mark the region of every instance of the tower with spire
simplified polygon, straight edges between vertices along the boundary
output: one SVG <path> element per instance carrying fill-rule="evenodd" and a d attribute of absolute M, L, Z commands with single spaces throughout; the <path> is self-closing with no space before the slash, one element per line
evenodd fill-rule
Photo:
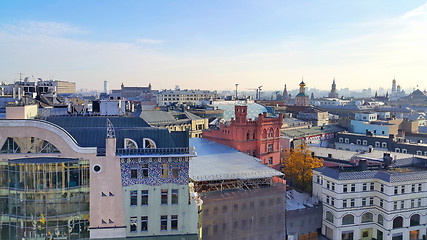
<path fill-rule="evenodd" d="M 305 87 L 306 85 L 303 80 L 302 81 L 299 85 L 300 86 L 299 93 L 296 95 L 295 100 L 295 105 L 298 106 L 309 106 L 309 98 L 305 92 Z"/>
<path fill-rule="evenodd" d="M 336 88 L 335 77 L 334 77 L 332 85 L 331 91 L 328 95 L 329 98 L 338 98 L 338 94 L 336 90 Z"/>
<path fill-rule="evenodd" d="M 284 90 L 282 95 L 283 99 L 284 103 L 285 102 L 289 101 L 290 97 L 287 91 L 287 87 L 285 83 L 284 88 Z"/>

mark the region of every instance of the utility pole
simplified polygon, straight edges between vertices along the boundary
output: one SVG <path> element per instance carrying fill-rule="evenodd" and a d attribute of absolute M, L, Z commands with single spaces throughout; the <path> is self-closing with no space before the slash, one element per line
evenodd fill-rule
<path fill-rule="evenodd" d="M 235 85 L 236 89 L 236 94 L 235 98 L 237 101 L 238 97 L 238 85 L 240 84 L 236 83 Z"/>

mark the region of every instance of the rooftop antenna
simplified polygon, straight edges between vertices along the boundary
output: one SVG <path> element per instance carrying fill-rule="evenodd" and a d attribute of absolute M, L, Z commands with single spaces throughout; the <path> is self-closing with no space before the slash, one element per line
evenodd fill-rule
<path fill-rule="evenodd" d="M 107 138 L 115 138 L 115 130 L 113 125 L 111 121 L 107 118 Z"/>
<path fill-rule="evenodd" d="M 236 83 L 235 85 L 236 89 L 236 94 L 235 98 L 237 101 L 238 97 L 238 85 L 240 84 Z"/>

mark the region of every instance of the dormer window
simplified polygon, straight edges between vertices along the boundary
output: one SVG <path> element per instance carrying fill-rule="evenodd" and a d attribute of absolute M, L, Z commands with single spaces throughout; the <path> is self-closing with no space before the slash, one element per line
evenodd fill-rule
<path fill-rule="evenodd" d="M 128 138 L 125 138 L 124 141 L 124 148 L 127 149 L 137 149 L 138 147 L 137 143 L 133 140 Z"/>
<path fill-rule="evenodd" d="M 156 145 L 154 141 L 148 138 L 144 138 L 143 141 L 143 148 L 156 148 Z"/>

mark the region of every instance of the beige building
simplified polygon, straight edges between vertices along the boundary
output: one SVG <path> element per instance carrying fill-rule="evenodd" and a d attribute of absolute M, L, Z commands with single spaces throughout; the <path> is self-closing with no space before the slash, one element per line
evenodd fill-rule
<path fill-rule="evenodd" d="M 34 119 L 38 114 L 38 105 L 34 104 L 35 105 L 7 105 L 6 108 L 6 118 L 9 119 Z"/>

